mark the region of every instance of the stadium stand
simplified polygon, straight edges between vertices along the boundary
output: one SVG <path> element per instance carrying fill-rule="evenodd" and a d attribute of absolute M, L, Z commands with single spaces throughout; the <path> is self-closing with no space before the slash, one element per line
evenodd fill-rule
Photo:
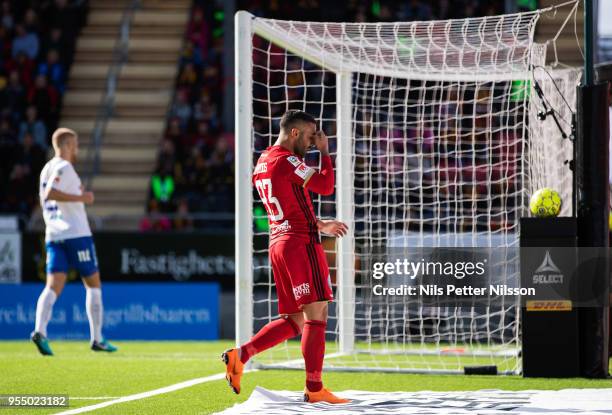
<path fill-rule="evenodd" d="M 27 217 L 38 202 L 36 198 L 39 172 L 46 160 L 46 152 L 49 146 L 49 132 L 56 128 L 65 90 L 66 74 L 72 62 L 76 38 L 85 22 L 88 6 L 87 1 L 71 1 L 63 0 L 26 2 L 17 0 L 1 2 L 0 16 L 0 212 L 14 213 Z"/>
<path fill-rule="evenodd" d="M 228 18 L 215 2 L 180 0 L 161 2 L 145 0 L 135 12 L 131 24 L 127 62 L 119 74 L 113 109 L 100 150 L 100 166 L 93 183 L 97 203 L 90 209 L 93 216 L 114 217 L 121 227 L 151 229 L 206 227 L 207 220 L 193 220 L 194 214 L 233 212 L 233 135 L 222 123 L 227 81 L 223 74 L 223 19 Z M 0 29 L 1 66 L 0 175 L 0 211 L 16 213 L 26 218 L 37 205 L 35 194 L 38 171 L 48 149 L 50 132 L 61 122 L 80 132 L 82 147 L 90 149 L 95 121 L 100 108 L 124 12 L 132 2 L 128 0 L 104 0 L 78 1 L 56 0 L 52 2 L 33 2 L 31 9 L 16 1 L 2 1 Z M 374 0 L 366 2 L 349 1 L 339 8 L 322 8 L 318 0 L 293 3 L 240 0 L 236 6 L 257 15 L 283 19 L 298 14 L 306 20 L 325 21 L 381 21 L 441 19 L 502 13 L 501 4 L 475 0 L 463 0 L 461 7 L 450 7 L 450 1 L 430 2 L 415 0 L 402 3 Z M 567 63 L 569 55 L 579 57 L 573 32 L 569 27 L 561 34 L 559 53 Z M 91 160 L 83 157 L 77 167 L 86 178 L 91 172 Z M 538 34 L 545 37 L 558 23 L 543 21 Z M 542 0 L 540 6 L 545 7 L 555 0 Z M 535 5 L 528 1 L 521 7 L 529 8 Z"/>
<path fill-rule="evenodd" d="M 110 69 L 117 70 L 116 87 L 109 107 L 103 136 L 99 148 L 93 151 L 100 159 L 91 184 L 96 196 L 96 203 L 88 210 L 92 216 L 106 218 L 103 225 L 132 229 L 137 228 L 138 221 L 146 209 L 148 181 L 155 162 L 157 145 L 163 131 L 165 114 L 170 101 L 184 29 L 190 4 L 189 0 L 176 0 L 162 1 L 144 0 L 132 11 L 133 0 L 91 0 L 88 23 L 78 41 L 74 65 L 69 77 L 69 88 L 62 117 L 62 123 L 71 126 L 81 134 L 82 145 L 91 148 L 97 147 L 93 139 L 96 125 L 110 89 L 108 85 Z M 87 176 L 96 165 L 86 157 L 82 157 L 77 169 Z M 128 32 L 124 58 L 118 51 L 122 31 Z"/>
<path fill-rule="evenodd" d="M 151 179 L 149 210 L 152 216 L 157 216 L 156 208 L 165 213 L 178 213 L 182 216 L 195 212 L 233 211 L 233 137 L 224 133 L 221 123 L 225 81 L 222 77 L 223 34 L 214 30 L 214 23 L 220 16 L 214 2 L 194 1 L 191 17 L 185 28 L 184 45 L 181 55 L 173 103 L 168 113 L 166 132 L 160 146 L 156 167 Z M 185 222 L 177 216 L 175 223 L 181 228 L 185 226 Z M 149 229 L 149 219 L 143 219 L 141 229 Z"/>
<path fill-rule="evenodd" d="M 168 114 L 165 136 L 160 145 L 156 169 L 150 181 L 149 200 L 149 210 L 155 219 L 164 214 L 171 215 L 180 210 L 183 216 L 187 212 L 233 212 L 233 134 L 224 130 L 222 122 L 224 87 L 229 80 L 222 79 L 223 69 L 222 65 L 223 33 L 216 26 L 221 12 L 215 8 L 214 2 L 196 0 L 184 36 L 185 41 L 179 67 L 173 104 Z M 247 10 L 255 15 L 283 19 L 298 15 L 304 20 L 323 21 L 378 21 L 443 19 L 450 18 L 502 13 L 502 4 L 493 4 L 483 1 L 462 1 L 464 7 L 450 7 L 450 1 L 440 1 L 433 8 L 429 2 L 417 0 L 408 2 L 372 1 L 364 2 L 350 1 L 337 7 L 321 7 L 321 2 L 317 0 L 293 2 L 268 2 L 256 0 L 237 1 L 237 9 Z M 146 217 L 142 223 L 141 229 L 156 229 Z M 195 227 L 207 226 L 207 221 L 195 221 Z"/>

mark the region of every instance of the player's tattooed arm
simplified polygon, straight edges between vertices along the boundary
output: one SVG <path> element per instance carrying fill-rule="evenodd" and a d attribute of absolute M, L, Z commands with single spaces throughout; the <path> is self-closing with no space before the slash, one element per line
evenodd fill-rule
<path fill-rule="evenodd" d="M 345 223 L 335 220 L 317 220 L 317 227 L 319 231 L 325 234 L 332 235 L 336 237 L 341 237 L 346 235 L 348 231 L 348 227 Z"/>

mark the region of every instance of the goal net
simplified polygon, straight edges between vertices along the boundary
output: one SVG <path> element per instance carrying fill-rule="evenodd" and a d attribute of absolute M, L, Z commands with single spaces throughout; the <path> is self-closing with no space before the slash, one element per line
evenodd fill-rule
<path fill-rule="evenodd" d="M 543 109 L 532 87 L 537 81 L 568 132 L 579 72 L 573 70 L 553 71 L 545 67 L 545 46 L 533 43 L 534 28 L 541 12 L 442 21 L 393 23 L 318 23 L 263 19 L 240 11 L 236 16 L 236 123 L 236 340 L 241 345 L 267 322 L 278 318 L 274 280 L 267 259 L 268 237 L 265 212 L 251 186 L 252 169 L 262 151 L 277 139 L 281 115 L 288 109 L 301 109 L 315 116 L 328 137 L 336 175 L 335 194 L 327 197 L 311 194 L 318 218 L 337 218 L 347 223 L 351 231 L 342 239 L 322 238 L 330 266 L 336 301 L 330 304 L 325 365 L 326 369 L 462 373 L 465 366 L 496 366 L 499 373 L 520 373 L 520 339 L 518 303 L 512 301 L 484 307 L 464 306 L 428 307 L 406 296 L 379 297 L 372 293 L 371 252 L 405 252 L 417 247 L 518 247 L 519 217 L 528 215 L 528 198 L 533 190 L 547 185 L 558 190 L 566 202 L 571 200 L 572 176 L 565 162 L 573 157 L 571 141 L 562 139 L 551 117 L 543 121 L 536 115 Z M 254 365 L 265 368 L 303 368 L 299 341 L 289 341 L 253 358 Z M 500 281 L 516 287 L 519 282 L 518 256 L 510 252 L 497 260 Z M 308 154 L 307 161 L 317 166 L 318 153 Z M 561 215 L 571 215 L 571 203 L 565 203 Z"/>

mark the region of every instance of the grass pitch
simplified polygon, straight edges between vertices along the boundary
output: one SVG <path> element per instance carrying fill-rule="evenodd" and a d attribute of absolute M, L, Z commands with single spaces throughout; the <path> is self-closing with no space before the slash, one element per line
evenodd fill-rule
<path fill-rule="evenodd" d="M 102 354 L 89 351 L 87 342 L 63 342 L 57 341 L 50 343 L 56 356 L 46 357 L 40 356 L 31 342 L 0 342 L 0 394 L 67 394 L 70 399 L 70 409 L 102 402 L 115 398 L 148 391 L 192 379 L 216 374 L 225 370 L 220 360 L 220 352 L 232 346 L 232 342 L 115 342 L 121 348 L 117 354 Z M 392 374 L 326 373 L 323 380 L 331 390 L 338 391 L 349 389 L 380 391 L 452 391 L 490 389 L 494 388 L 508 390 L 582 388 L 612 388 L 612 380 L 562 379 L 526 379 L 516 376 L 461 376 Z M 206 414 L 222 410 L 247 399 L 256 386 L 279 390 L 303 390 L 303 373 L 296 371 L 259 371 L 243 375 L 242 395 L 234 395 L 223 380 L 208 382 L 177 391 L 130 402 L 113 405 L 89 413 L 96 414 Z M 1 414 L 36 414 L 57 413 L 67 409 L 23 409 L 0 409 Z"/>

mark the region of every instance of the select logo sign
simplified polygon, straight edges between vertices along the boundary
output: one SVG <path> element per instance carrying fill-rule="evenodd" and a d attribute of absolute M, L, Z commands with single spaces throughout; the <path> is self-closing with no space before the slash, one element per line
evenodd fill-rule
<path fill-rule="evenodd" d="M 549 251 L 547 250 L 543 260 L 540 266 L 536 270 L 533 275 L 532 282 L 534 285 L 549 284 L 563 284 L 564 280 L 564 276 L 558 266 L 554 263 L 552 259 Z"/>
<path fill-rule="evenodd" d="M 527 311 L 572 311 L 572 301 L 568 300 L 529 300 L 525 302 Z"/>

